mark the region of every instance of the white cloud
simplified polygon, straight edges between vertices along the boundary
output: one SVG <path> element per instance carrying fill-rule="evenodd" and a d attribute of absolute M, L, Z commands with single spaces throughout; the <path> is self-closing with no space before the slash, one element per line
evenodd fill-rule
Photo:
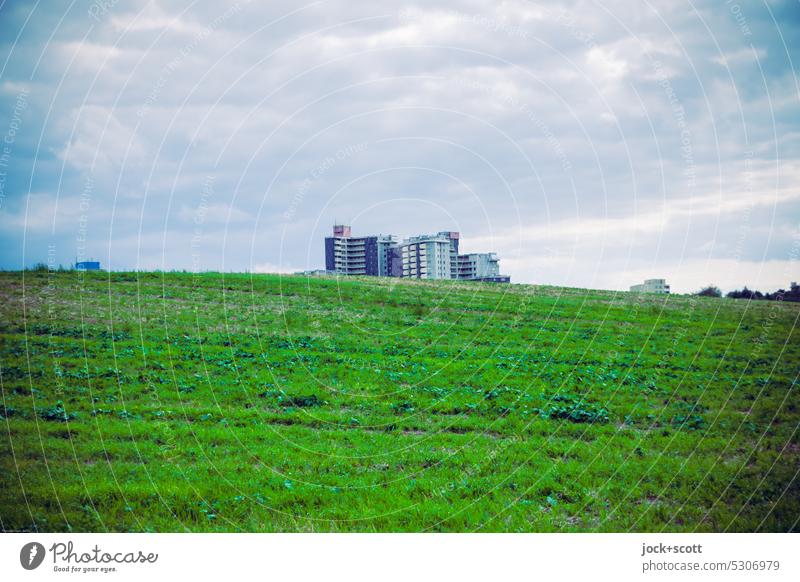
<path fill-rule="evenodd" d="M 203 32 L 205 26 L 188 18 L 176 13 L 171 14 L 162 9 L 157 2 L 150 2 L 139 11 L 114 14 L 109 20 L 110 26 L 118 31 L 128 33 L 146 31 L 167 31 L 171 33 L 192 34 L 198 34 Z"/>
<path fill-rule="evenodd" d="M 251 221 L 253 217 L 249 213 L 226 204 L 208 204 L 195 207 L 191 207 L 187 205 L 182 205 L 178 213 L 178 218 L 182 221 L 193 224 L 203 223 L 204 224 L 230 224 Z"/>
<path fill-rule="evenodd" d="M 112 67 L 114 61 L 127 52 L 119 47 L 112 44 L 103 44 L 86 41 L 71 41 L 55 45 L 54 55 L 66 65 L 70 65 L 78 70 L 82 74 L 90 73 L 94 75 L 102 69 Z"/>
<path fill-rule="evenodd" d="M 47 192 L 32 192 L 15 208 L 0 212 L 0 227 L 9 232 L 47 233 L 53 229 L 60 230 L 69 229 L 73 234 L 77 232 L 78 226 L 78 218 L 89 210 L 88 206 L 82 205 L 81 197 L 66 195 L 58 196 Z"/>
<path fill-rule="evenodd" d="M 712 62 L 727 67 L 742 64 L 752 64 L 759 60 L 764 59 L 767 55 L 766 49 L 760 48 L 751 47 L 744 48 L 719 55 L 716 55 L 711 58 Z"/>
<path fill-rule="evenodd" d="M 59 154 L 63 161 L 77 169 L 91 173 L 95 171 L 102 172 L 119 171 L 123 166 L 136 165 L 144 160 L 145 148 L 139 136 L 135 134 L 132 128 L 120 122 L 112 109 L 102 106 L 88 105 L 82 107 L 72 115 L 76 119 L 74 132 Z"/>
<path fill-rule="evenodd" d="M 588 71 L 602 81 L 616 81 L 622 78 L 628 72 L 629 66 L 627 61 L 616 56 L 615 52 L 606 48 L 597 46 L 588 50 L 585 57 Z"/>

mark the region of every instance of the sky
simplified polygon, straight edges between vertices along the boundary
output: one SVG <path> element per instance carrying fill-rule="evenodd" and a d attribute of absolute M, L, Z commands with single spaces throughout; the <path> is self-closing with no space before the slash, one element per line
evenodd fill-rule
<path fill-rule="evenodd" d="M 464 252 L 497 251 L 502 271 L 515 282 L 622 290 L 646 278 L 666 278 L 675 292 L 688 293 L 713 283 L 725 290 L 747 286 L 771 291 L 800 279 L 800 4 L 798 0 L 734 1 L 436 1 L 198 2 L 79 0 L 72 2 L 3 2 L 0 19 L 0 269 L 15 269 L 41 262 L 56 265 L 94 257 L 107 269 L 288 272 L 324 267 L 323 240 L 335 222 L 351 223 L 354 234 L 390 233 L 402 237 L 446 230 L 459 230 Z"/>

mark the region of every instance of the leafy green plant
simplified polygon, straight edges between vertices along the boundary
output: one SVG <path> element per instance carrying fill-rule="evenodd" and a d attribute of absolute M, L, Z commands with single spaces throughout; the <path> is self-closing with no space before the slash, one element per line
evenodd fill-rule
<path fill-rule="evenodd" d="M 12 406 L 0 405 L 0 418 L 9 418 L 17 414 L 18 414 L 18 410 Z"/>
<path fill-rule="evenodd" d="M 571 394 L 556 394 L 549 399 L 551 404 L 543 408 L 540 413 L 543 417 L 547 418 L 562 419 L 577 423 L 606 423 L 610 420 L 608 410 L 591 403 L 586 402 L 584 398 Z"/>
<path fill-rule="evenodd" d="M 693 431 L 706 429 L 707 424 L 705 419 L 702 413 L 706 408 L 699 404 L 691 404 L 687 402 L 680 401 L 674 405 L 675 412 L 671 419 L 671 423 L 674 427 Z"/>
<path fill-rule="evenodd" d="M 56 403 L 56 404 L 39 410 L 39 415 L 43 420 L 65 422 L 77 418 L 77 413 L 67 413 L 61 401 Z"/>
<path fill-rule="evenodd" d="M 313 393 L 309 395 L 304 395 L 284 396 L 280 401 L 280 405 L 284 407 L 293 407 L 304 408 L 320 406 L 326 403 Z"/>

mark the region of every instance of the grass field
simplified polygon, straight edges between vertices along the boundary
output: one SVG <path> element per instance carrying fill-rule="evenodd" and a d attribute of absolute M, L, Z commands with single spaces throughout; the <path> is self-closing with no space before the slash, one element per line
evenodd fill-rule
<path fill-rule="evenodd" d="M 343 280 L 265 275 L 0 272 L 0 352 L 2 391 L 0 454 L 0 517 L 3 530 L 91 531 L 797 531 L 800 512 L 798 376 L 800 361 L 799 305 L 679 296 L 649 296 L 589 290 L 368 278 Z"/>

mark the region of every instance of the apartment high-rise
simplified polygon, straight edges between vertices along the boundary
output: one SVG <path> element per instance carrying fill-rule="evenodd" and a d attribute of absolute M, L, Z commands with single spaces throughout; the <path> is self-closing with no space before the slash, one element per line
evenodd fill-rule
<path fill-rule="evenodd" d="M 400 243 L 402 259 L 402 277 L 422 279 L 452 279 L 451 252 L 453 239 L 443 233 L 435 235 L 422 235 L 409 238 Z"/>
<path fill-rule="evenodd" d="M 326 270 L 337 274 L 352 275 L 391 276 L 391 250 L 398 242 L 390 235 L 377 235 L 361 237 L 352 237 L 350 225 L 335 225 L 333 229 L 333 236 L 325 238 Z"/>

